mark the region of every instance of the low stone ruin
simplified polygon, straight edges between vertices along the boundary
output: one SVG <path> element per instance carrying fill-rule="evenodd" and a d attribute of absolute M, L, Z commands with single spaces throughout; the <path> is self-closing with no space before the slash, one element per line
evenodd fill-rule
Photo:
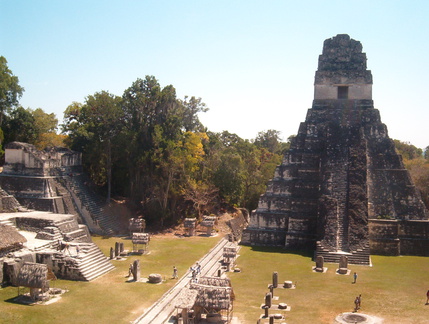
<path fill-rule="evenodd" d="M 142 254 L 147 253 L 147 249 L 150 241 L 150 234 L 148 233 L 133 233 L 132 236 L 133 249 L 132 253 L 137 254 Z"/>
<path fill-rule="evenodd" d="M 195 235 L 196 225 L 196 218 L 185 218 L 184 222 L 184 226 L 185 230 L 187 236 L 193 236 Z"/>
<path fill-rule="evenodd" d="M 146 227 L 146 223 L 144 219 L 140 217 L 138 218 L 131 218 L 129 221 L 129 234 L 131 237 L 133 232 L 134 233 L 144 232 L 144 231 Z"/>
<path fill-rule="evenodd" d="M 2 268 L 0 280 L 16 286 L 18 275 L 25 262 L 29 262 L 46 265 L 58 278 L 65 279 L 90 281 L 109 271 L 114 268 L 97 246 L 93 243 L 85 226 L 77 223 L 76 218 L 72 215 L 54 214 L 42 212 L 26 212 L 22 213 L 1 214 L 0 222 L 9 222 L 9 225 L 0 225 L 4 231 L 0 231 L 0 261 Z"/>
<path fill-rule="evenodd" d="M 316 259 L 316 264 L 314 268 L 315 271 L 318 272 L 325 272 L 324 263 L 324 257 L 322 256 L 317 256 Z"/>
<path fill-rule="evenodd" d="M 233 245 L 235 246 L 228 246 L 224 247 L 223 254 L 223 260 L 222 262 L 225 267 L 226 265 L 226 271 L 229 272 L 233 268 L 235 264 L 235 260 L 237 256 L 237 246 Z"/>
<path fill-rule="evenodd" d="M 340 256 L 339 267 L 337 271 L 340 274 L 347 274 L 349 272 L 348 265 L 348 257 L 344 255 Z"/>
<path fill-rule="evenodd" d="M 11 199 L 12 195 L 26 209 L 51 212 L 57 214 L 71 214 L 79 217 L 79 222 L 85 224 L 92 233 L 103 235 L 126 233 L 126 224 L 122 221 L 123 217 L 118 217 L 118 214 L 128 215 L 129 211 L 125 206 L 117 204 L 109 204 L 91 189 L 91 182 L 82 171 L 81 158 L 81 153 L 72 151 L 68 149 L 59 147 L 53 147 L 40 151 L 30 144 L 18 142 L 13 142 L 6 145 L 5 150 L 5 164 L 3 170 L 0 174 L 0 185 L 5 191 L 0 190 L 0 194 L 3 211 L 13 211 L 14 205 Z"/>
<path fill-rule="evenodd" d="M 140 281 L 140 260 L 133 260 L 135 261 L 131 264 L 130 265 L 130 271 L 133 277 L 133 280 L 136 281 Z"/>
<path fill-rule="evenodd" d="M 278 297 L 274 297 L 274 289 L 279 288 L 278 279 L 278 272 L 273 272 L 272 279 L 272 283 L 268 285 L 269 291 L 265 295 L 264 303 L 260 306 L 264 310 L 264 314 L 261 315 L 257 323 L 261 323 L 261 321 L 268 318 L 270 323 L 274 323 L 274 319 L 279 319 L 283 320 L 285 318 L 284 314 L 280 313 L 276 313 L 270 314 L 269 312 L 270 310 L 275 311 L 290 311 L 290 306 L 283 302 L 276 304 L 272 303 L 274 299 L 278 299 Z M 293 288 L 292 282 L 289 281 L 284 281 L 285 285 L 281 288 Z M 289 287 L 289 282 L 291 284 Z"/>
<path fill-rule="evenodd" d="M 203 216 L 203 220 L 201 221 L 200 226 L 205 227 L 206 227 L 206 234 L 207 236 L 211 236 L 212 232 L 217 220 L 217 217 L 215 216 Z"/>
<path fill-rule="evenodd" d="M 148 282 L 151 283 L 161 283 L 162 281 L 162 276 L 159 274 L 150 274 L 148 278 Z"/>

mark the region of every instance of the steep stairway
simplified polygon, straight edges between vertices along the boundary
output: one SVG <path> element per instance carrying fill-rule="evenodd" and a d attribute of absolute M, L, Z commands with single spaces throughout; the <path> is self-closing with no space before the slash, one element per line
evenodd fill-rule
<path fill-rule="evenodd" d="M 367 265 L 371 265 L 370 252 L 369 243 L 365 244 L 365 246 L 361 248 L 349 252 L 339 251 L 330 251 L 326 246 L 325 248 L 319 240 L 316 244 L 316 249 L 315 256 L 323 256 L 324 262 L 331 263 L 339 263 L 341 256 L 346 255 L 348 258 L 348 264 Z"/>
<path fill-rule="evenodd" d="M 90 180 L 86 178 L 83 174 L 76 174 L 72 176 L 68 175 L 62 177 L 62 181 L 65 187 L 72 191 L 78 198 L 79 202 L 74 202 L 85 208 L 89 213 L 93 223 L 100 227 L 103 231 L 103 235 L 115 235 L 121 233 L 122 231 L 126 231 L 117 216 L 109 210 L 109 205 L 105 200 L 90 189 L 87 184 Z"/>
<path fill-rule="evenodd" d="M 91 281 L 112 270 L 115 268 L 108 259 L 98 247 L 95 243 L 87 243 L 85 244 L 79 244 L 79 253 L 77 257 L 77 266 L 82 277 L 86 281 Z"/>

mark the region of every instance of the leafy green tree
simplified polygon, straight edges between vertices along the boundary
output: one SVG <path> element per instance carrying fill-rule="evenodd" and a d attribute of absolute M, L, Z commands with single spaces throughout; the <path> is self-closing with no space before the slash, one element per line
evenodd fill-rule
<path fill-rule="evenodd" d="M 422 149 L 418 148 L 410 143 L 408 142 L 403 142 L 399 140 L 394 139 L 393 142 L 394 140 L 395 147 L 398 153 L 402 155 L 403 158 L 407 160 L 411 160 L 417 158 L 422 157 L 423 152 Z"/>
<path fill-rule="evenodd" d="M 24 142 L 34 144 L 36 140 L 38 135 L 38 131 L 35 124 L 35 120 L 31 110 L 19 106 L 15 109 L 12 110 L 9 114 L 5 116 L 3 126 L 5 138 L 5 143 L 8 143 L 14 141 Z"/>
<path fill-rule="evenodd" d="M 86 126 L 87 133 L 90 139 L 91 147 L 86 148 L 86 153 L 92 152 L 91 156 L 95 161 L 99 156 L 99 166 L 93 170 L 93 176 L 101 176 L 101 179 L 105 177 L 107 186 L 107 200 L 109 203 L 111 196 L 112 164 L 112 146 L 115 145 L 114 141 L 116 136 L 121 132 L 123 124 L 123 112 L 121 108 L 121 98 L 106 91 L 101 91 L 87 97 L 80 116 L 83 120 Z M 96 172 L 101 169 L 102 173 Z"/>
<path fill-rule="evenodd" d="M 86 126 L 85 121 L 81 118 L 83 103 L 73 102 L 65 109 L 63 119 L 63 123 L 61 126 L 62 133 L 66 136 L 65 142 L 67 146 L 76 151 L 83 152 L 88 141 L 89 135 Z"/>
<path fill-rule="evenodd" d="M 212 179 L 213 183 L 219 190 L 219 194 L 224 201 L 231 205 L 240 206 L 243 200 L 244 187 L 243 184 L 243 161 L 240 155 L 232 149 L 228 149 L 223 151 L 220 156 L 220 163 L 218 167 L 215 171 Z"/>
<path fill-rule="evenodd" d="M 267 149 L 269 152 L 274 153 L 280 153 L 281 149 L 281 142 L 280 133 L 279 131 L 270 129 L 270 130 L 259 132 L 257 136 L 254 141 L 254 144 L 258 147 Z"/>
<path fill-rule="evenodd" d="M 19 81 L 18 77 L 13 75 L 12 71 L 8 67 L 6 58 L 0 55 L 0 128 L 3 121 L 4 114 L 9 110 L 18 105 L 19 100 L 22 95 L 24 88 L 19 85 Z"/>
<path fill-rule="evenodd" d="M 198 117 L 198 113 L 202 112 L 206 112 L 210 109 L 203 103 L 201 98 L 196 98 L 193 96 L 191 97 L 185 96 L 184 100 L 181 102 L 184 107 L 183 114 L 183 126 L 186 131 L 196 131 L 200 132 L 204 130 L 204 126 L 201 123 Z"/>
<path fill-rule="evenodd" d="M 35 126 L 36 128 L 40 134 L 45 133 L 49 133 L 54 132 L 57 130 L 58 124 L 58 120 L 53 112 L 49 114 L 45 112 L 40 108 L 38 108 L 33 111 L 32 112 L 35 122 Z"/>

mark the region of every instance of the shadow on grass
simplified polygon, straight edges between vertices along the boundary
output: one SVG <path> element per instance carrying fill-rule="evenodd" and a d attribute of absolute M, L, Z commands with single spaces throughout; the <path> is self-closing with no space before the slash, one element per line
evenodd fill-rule
<path fill-rule="evenodd" d="M 34 306 L 34 302 L 30 297 L 22 296 L 16 296 L 3 301 L 14 304 L 18 305 L 29 306 Z"/>
<path fill-rule="evenodd" d="M 302 250 L 287 249 L 283 247 L 263 246 L 250 246 L 250 247 L 252 251 L 268 253 L 278 253 L 289 254 L 298 255 L 311 258 L 312 260 L 314 253 L 314 251 L 309 249 L 307 250 L 304 249 Z"/>

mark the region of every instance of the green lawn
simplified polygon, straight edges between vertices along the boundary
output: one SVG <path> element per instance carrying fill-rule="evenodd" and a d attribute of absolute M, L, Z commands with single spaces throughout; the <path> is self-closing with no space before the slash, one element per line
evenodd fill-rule
<path fill-rule="evenodd" d="M 242 247 L 237 262 L 242 272 L 231 274 L 232 284 L 237 297 L 234 306 L 234 313 L 245 323 L 255 323 L 263 311 L 260 307 L 264 300 L 268 284 L 272 283 L 272 275 L 274 271 L 278 272 L 280 285 L 287 279 L 297 284 L 296 289 L 275 289 L 274 295 L 280 298 L 272 303 L 284 302 L 291 306 L 291 311 L 286 312 L 286 323 L 332 323 L 336 316 L 341 313 L 353 311 L 355 297 L 362 293 L 362 307 L 359 312 L 384 318 L 384 323 L 429 323 L 429 305 L 425 305 L 426 299 L 426 293 L 429 288 L 429 257 L 396 257 L 372 256 L 373 267 L 349 265 L 350 275 L 336 275 L 337 264 L 324 264 L 329 270 L 325 273 L 316 273 L 312 272 L 313 263 L 309 254 L 287 253 L 282 249 Z M 354 271 L 358 273 L 357 283 L 352 285 Z"/>
<path fill-rule="evenodd" d="M 390 257 L 372 256 L 373 267 L 349 265 L 350 271 L 358 273 L 357 284 L 352 284 L 353 276 L 336 275 L 336 264 L 325 264 L 328 268 L 327 273 L 315 273 L 311 271 L 314 263 L 308 253 L 289 253 L 281 249 L 241 247 L 237 263 L 243 272 L 229 274 L 235 291 L 234 314 L 244 323 L 255 323 L 263 312 L 260 308 L 275 270 L 279 273 L 279 284 L 288 279 L 297 284 L 297 289 L 276 289 L 274 294 L 280 298 L 272 303 L 284 302 L 291 306 L 291 311 L 286 313 L 286 323 L 332 323 L 337 314 L 353 310 L 355 297 L 362 293 L 362 307 L 361 312 L 383 318 L 386 324 L 393 323 L 429 323 L 429 305 L 425 305 L 425 295 L 429 287 L 429 258 L 421 257 Z M 136 318 L 175 283 L 171 278 L 173 265 L 179 268 L 179 276 L 218 242 L 219 237 L 211 238 L 201 237 L 183 238 L 171 237 L 154 237 L 149 245 L 150 255 L 132 256 L 125 261 L 114 261 L 115 270 L 91 282 L 81 282 L 58 280 L 51 285 L 69 290 L 58 302 L 48 305 L 25 306 L 11 302 L 17 295 L 17 287 L 0 288 L 0 323 L 128 323 Z M 166 282 L 160 285 L 154 285 L 146 283 L 126 283 L 129 264 L 136 259 L 140 259 L 142 278 L 156 272 L 165 275 Z M 116 241 L 124 241 L 126 249 L 131 249 L 132 245 L 130 240 L 114 238 L 105 239 L 98 237 L 93 239 L 107 256 Z"/>
<path fill-rule="evenodd" d="M 134 320 L 177 281 L 171 279 L 174 264 L 178 269 L 180 277 L 186 270 L 216 244 L 221 237 L 208 238 L 204 237 L 180 238 L 173 236 L 169 237 L 152 237 L 149 247 L 150 254 L 141 256 L 130 256 L 124 261 L 112 261 L 116 269 L 91 282 L 84 282 L 60 280 L 51 283 L 51 287 L 66 288 L 70 291 L 62 296 L 61 300 L 53 304 L 28 306 L 17 304 L 12 301 L 17 295 L 17 287 L 9 287 L 0 289 L 0 323 L 128 323 Z M 146 277 L 151 273 L 159 273 L 165 276 L 166 282 L 155 285 L 147 283 L 126 283 L 129 265 L 136 259 L 140 259 L 141 277 Z M 115 242 L 124 242 L 125 249 L 132 249 L 131 239 L 109 238 L 94 237 L 94 241 L 106 255 L 109 255 L 110 247 L 114 247 Z"/>

